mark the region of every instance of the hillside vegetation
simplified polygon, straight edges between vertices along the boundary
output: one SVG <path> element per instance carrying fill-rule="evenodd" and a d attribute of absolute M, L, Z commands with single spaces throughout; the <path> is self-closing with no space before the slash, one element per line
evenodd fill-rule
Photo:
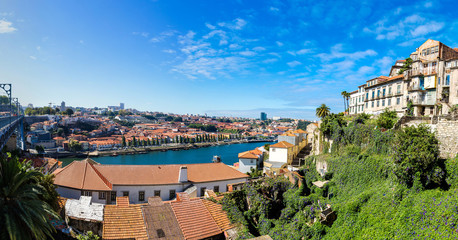
<path fill-rule="evenodd" d="M 308 157 L 305 166 L 298 172 L 303 178 L 297 177 L 294 184 L 284 177 L 271 178 L 247 184 L 244 189 L 227 194 L 222 201 L 223 207 L 232 221 L 240 226 L 241 232 L 239 238 L 246 239 L 256 236 L 268 234 L 274 239 L 456 239 L 458 235 L 458 195 L 456 191 L 458 186 L 458 158 L 444 160 L 438 158 L 438 141 L 426 126 L 404 128 L 400 130 L 387 130 L 383 127 L 392 127 L 395 122 L 395 115 L 387 111 L 377 119 L 371 119 L 365 114 L 347 120 L 341 115 L 332 114 L 324 118 L 321 130 L 326 137 L 333 140 L 332 146 L 324 144 L 326 154 Z M 330 203 L 338 218 L 328 226 L 319 223 L 319 213 Z M 322 178 L 315 169 L 315 161 L 326 161 L 328 165 L 328 173 Z M 320 189 L 313 185 L 313 181 L 325 179 L 331 181 Z"/>

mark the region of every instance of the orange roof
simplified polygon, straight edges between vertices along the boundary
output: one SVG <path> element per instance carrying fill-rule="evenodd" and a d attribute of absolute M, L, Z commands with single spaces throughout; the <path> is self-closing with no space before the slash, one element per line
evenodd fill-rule
<path fill-rule="evenodd" d="M 405 76 L 403 74 L 399 74 L 401 75 L 394 76 L 387 79 L 387 81 L 395 80 L 396 79 L 402 78 Z"/>
<path fill-rule="evenodd" d="M 298 129 L 294 132 L 297 133 L 307 133 L 307 132 L 301 129 Z"/>
<path fill-rule="evenodd" d="M 216 223 L 219 226 L 222 231 L 225 231 L 235 227 L 233 224 L 231 224 L 226 212 L 222 210 L 222 205 L 219 204 L 209 200 L 202 200 L 202 201 Z"/>
<path fill-rule="evenodd" d="M 254 154 L 249 151 L 245 151 L 247 152 L 243 152 L 238 154 L 238 158 L 247 159 L 258 159 L 258 156 Z"/>
<path fill-rule="evenodd" d="M 70 188 L 101 191 L 109 191 L 112 189 L 112 185 L 95 167 L 95 166 L 86 159 L 82 161 L 74 161 L 63 169 L 59 171 L 54 171 L 55 178 L 54 182 L 56 185 L 70 187 Z"/>
<path fill-rule="evenodd" d="M 146 229 L 142 215 L 140 203 L 133 205 L 127 206 L 109 205 L 105 205 L 104 211 L 103 232 L 103 239 L 148 239 Z M 116 199 L 122 199 L 121 197 Z"/>
<path fill-rule="evenodd" d="M 184 238 L 178 222 L 174 214 L 170 204 L 164 204 L 160 197 L 152 197 L 148 199 L 148 205 L 142 206 L 141 208 L 145 222 L 146 227 L 149 240 L 184 240 Z"/>
<path fill-rule="evenodd" d="M 261 155 L 264 153 L 262 151 L 257 148 L 256 149 L 249 151 L 252 153 L 257 155 Z"/>
<path fill-rule="evenodd" d="M 94 165 L 88 162 L 90 160 L 75 161 L 70 164 L 61 170 L 53 172 L 56 175 L 55 184 L 61 186 L 69 187 L 77 189 L 96 190 L 102 190 L 107 191 L 112 189 L 112 185 L 152 185 L 175 184 L 179 184 L 179 171 L 182 166 L 187 166 L 188 178 L 188 182 L 203 182 L 218 181 L 234 179 L 248 178 L 248 175 L 242 173 L 223 163 L 208 163 L 180 165 L 104 165 L 100 164 Z"/>
<path fill-rule="evenodd" d="M 184 236 L 188 240 L 197 240 L 207 238 L 221 234 L 223 234 L 219 227 L 213 219 L 209 212 L 205 206 L 200 198 L 189 199 L 189 196 L 185 193 L 178 193 L 179 199 L 181 200 L 174 201 L 170 203 L 177 219 Z"/>
<path fill-rule="evenodd" d="M 287 148 L 294 147 L 294 145 L 288 142 L 284 141 L 282 141 L 270 146 L 272 148 Z"/>

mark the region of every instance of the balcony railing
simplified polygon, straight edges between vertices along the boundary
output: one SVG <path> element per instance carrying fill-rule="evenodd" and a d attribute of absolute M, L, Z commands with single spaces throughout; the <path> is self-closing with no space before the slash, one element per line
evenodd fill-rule
<path fill-rule="evenodd" d="M 409 78 L 411 76 L 422 75 L 429 75 L 436 74 L 437 72 L 437 68 L 428 68 L 426 69 L 412 69 L 408 70 L 406 74 Z"/>
<path fill-rule="evenodd" d="M 423 91 L 425 90 L 423 86 L 415 85 L 411 86 L 409 86 L 408 89 L 408 91 Z"/>

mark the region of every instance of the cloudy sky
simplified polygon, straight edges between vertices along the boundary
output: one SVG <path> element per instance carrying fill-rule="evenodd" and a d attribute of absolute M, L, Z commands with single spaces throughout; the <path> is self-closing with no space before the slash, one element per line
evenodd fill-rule
<path fill-rule="evenodd" d="M 185 1 L 166 0 L 148 1 L 20 1 L 4 0 L 0 5 L 0 79 L 5 83 L 13 83 L 13 94 L 24 106 L 30 103 L 39 106 L 65 101 L 67 105 L 88 107 L 124 104 L 128 107 L 151 111 L 251 117 L 259 117 L 259 112 L 266 111 L 269 117 L 276 116 L 301 118 L 313 120 L 316 107 L 322 103 L 329 105 L 333 113 L 344 110 L 340 91 L 351 91 L 372 77 L 388 74 L 391 65 L 398 59 L 404 59 L 428 38 L 438 40 L 452 47 L 458 47 L 458 10 L 455 1 L 331 1 L 262 0 L 216 1 L 201 0 Z"/>

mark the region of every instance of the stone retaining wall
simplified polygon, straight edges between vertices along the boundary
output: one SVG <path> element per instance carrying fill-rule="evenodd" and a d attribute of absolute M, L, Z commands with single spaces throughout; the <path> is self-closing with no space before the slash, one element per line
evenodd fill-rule
<path fill-rule="evenodd" d="M 436 136 L 440 143 L 439 142 L 440 158 L 451 158 L 455 157 L 458 153 L 458 120 L 451 121 L 445 120 L 440 120 L 436 126 Z"/>

